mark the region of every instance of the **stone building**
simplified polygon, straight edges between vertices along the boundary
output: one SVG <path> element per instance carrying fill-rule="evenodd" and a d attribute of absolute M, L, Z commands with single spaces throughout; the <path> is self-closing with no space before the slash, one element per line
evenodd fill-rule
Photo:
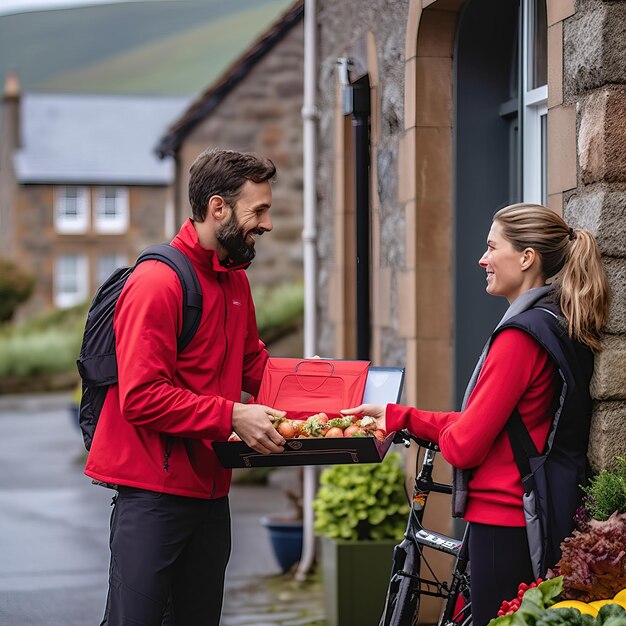
<path fill-rule="evenodd" d="M 302 280 L 302 120 L 301 115 L 303 83 L 303 3 L 298 0 L 235 61 L 224 74 L 190 105 L 161 138 L 157 150 L 162 159 L 173 158 L 175 165 L 175 211 L 177 222 L 182 222 L 190 213 L 187 191 L 189 169 L 196 156 L 207 148 L 217 147 L 255 153 L 271 158 L 277 167 L 277 177 L 273 187 L 272 218 L 275 230 L 258 247 L 256 259 L 247 271 L 252 284 L 270 285 Z"/>
<path fill-rule="evenodd" d="M 614 294 L 602 350 L 597 359 L 592 391 L 595 401 L 589 458 L 596 469 L 610 465 L 616 454 L 626 455 L 626 47 L 626 1 L 619 0 L 315 0 L 319 39 L 317 84 L 318 132 L 317 184 L 318 314 L 318 353 L 340 357 L 369 357 L 377 365 L 406 366 L 405 403 L 426 409 L 451 410 L 458 408 L 475 359 L 506 306 L 484 293 L 484 272 L 478 266 L 494 211 L 515 201 L 539 202 L 564 215 L 570 226 L 589 228 L 597 237 Z M 447 500 L 436 515 L 449 519 Z M 440 466 L 440 477 L 449 478 L 449 469 Z"/>
<path fill-rule="evenodd" d="M 152 243 L 168 240 L 173 230 L 171 187 L 174 167 L 158 160 L 152 151 L 158 134 L 182 111 L 189 99 L 119 96 L 30 93 L 21 95 L 16 76 L 7 77 L 3 98 L 0 138 L 0 255 L 13 260 L 36 277 L 35 295 L 20 309 L 21 316 L 55 307 L 62 308 L 78 304 L 90 298 L 106 277 L 117 267 L 134 261 L 139 251 Z"/>
<path fill-rule="evenodd" d="M 344 357 L 357 356 L 358 319 L 354 253 L 359 209 L 355 200 L 356 155 L 353 140 L 358 113 L 345 113 L 346 88 L 355 104 L 366 89 L 369 127 L 368 209 L 370 306 L 362 320 L 369 328 L 368 356 L 381 365 L 407 365 L 406 402 L 426 408 L 451 409 L 458 405 L 476 357 L 505 306 L 484 293 L 484 273 L 477 265 L 494 211 L 512 201 L 538 201 L 563 214 L 571 226 L 588 228 L 597 236 L 614 293 L 603 348 L 597 362 L 593 388 L 596 405 L 590 457 L 595 467 L 607 466 L 616 453 L 626 453 L 626 282 L 626 1 L 589 0 L 375 0 L 338 2 L 318 0 L 319 66 L 317 98 L 319 111 L 318 214 L 320 353 Z M 350 87 L 341 86 L 338 59 L 348 59 Z"/>

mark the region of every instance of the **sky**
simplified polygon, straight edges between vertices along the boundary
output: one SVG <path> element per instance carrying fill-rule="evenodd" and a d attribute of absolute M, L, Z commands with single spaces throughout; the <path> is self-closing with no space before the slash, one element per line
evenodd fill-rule
<path fill-rule="evenodd" d="M 127 2 L 131 0 L 4 0 L 0 0 L 0 15 L 5 14 L 11 14 L 30 11 L 43 10 L 102 4 L 110 4 L 118 2 Z M 157 0 L 133 0 L 131 1 L 159 1 Z"/>

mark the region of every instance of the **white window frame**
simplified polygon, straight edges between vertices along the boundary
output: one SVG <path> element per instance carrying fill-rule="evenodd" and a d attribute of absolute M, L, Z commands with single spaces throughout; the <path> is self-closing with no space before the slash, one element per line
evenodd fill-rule
<path fill-rule="evenodd" d="M 106 279 L 110 276 L 113 271 L 119 267 L 127 265 L 128 261 L 126 255 L 114 252 L 115 253 L 103 253 L 98 257 L 97 264 L 97 282 L 98 286 L 102 285 Z M 103 262 L 105 258 L 112 259 L 112 262 L 107 261 L 107 269 L 103 268 Z"/>
<path fill-rule="evenodd" d="M 89 278 L 89 269 L 87 255 L 78 253 L 58 255 L 55 261 L 54 282 L 54 299 L 55 305 L 59 308 L 68 308 L 82 303 L 87 300 L 88 296 Z M 74 268 L 69 267 L 70 264 L 74 264 Z M 69 265 L 63 268 L 64 264 Z M 67 289 L 68 286 L 73 288 Z"/>
<path fill-rule="evenodd" d="M 54 223 L 56 232 L 63 234 L 82 234 L 87 232 L 89 228 L 89 188 L 82 186 L 69 186 L 60 186 L 55 188 L 54 217 Z M 76 214 L 67 212 L 68 198 L 67 193 L 70 189 L 76 191 Z"/>
<path fill-rule="evenodd" d="M 548 89 L 546 84 L 531 90 L 529 83 L 529 59 L 533 58 L 532 44 L 533 40 L 533 26 L 530 22 L 533 14 L 531 5 L 535 0 L 524 0 L 523 9 L 523 48 L 521 52 L 523 61 L 522 68 L 522 127 L 523 131 L 522 144 L 522 159 L 523 175 L 522 196 L 524 202 L 543 204 L 547 204 L 547 155 L 544 149 L 546 138 L 542 136 L 542 117 L 547 115 L 547 107 Z"/>
<path fill-rule="evenodd" d="M 98 233 L 107 234 L 118 234 L 127 232 L 129 223 L 129 197 L 128 188 L 116 186 L 105 186 L 97 188 L 97 195 L 94 218 L 95 228 Z M 115 214 L 109 214 L 105 213 L 106 203 L 105 193 L 109 190 L 115 190 Z"/>

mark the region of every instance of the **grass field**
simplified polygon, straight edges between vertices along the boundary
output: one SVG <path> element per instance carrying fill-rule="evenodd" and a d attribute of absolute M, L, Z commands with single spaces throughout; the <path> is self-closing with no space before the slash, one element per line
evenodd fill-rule
<path fill-rule="evenodd" d="M 291 4 L 290 0 L 161 0 L 157 2 L 135 2 L 0 16 L 0 80 L 10 69 L 18 72 L 24 90 L 55 90 L 71 92 L 144 93 L 179 95 L 190 95 L 203 89 Z"/>

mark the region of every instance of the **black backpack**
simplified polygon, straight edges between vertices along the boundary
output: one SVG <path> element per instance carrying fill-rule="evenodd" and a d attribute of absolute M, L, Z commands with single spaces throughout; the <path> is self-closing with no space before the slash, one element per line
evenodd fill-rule
<path fill-rule="evenodd" d="M 188 345 L 198 328 L 202 312 L 202 293 L 195 270 L 186 255 L 176 248 L 166 243 L 152 245 L 142 252 L 133 266 L 118 268 L 100 287 L 94 297 L 88 312 L 79 359 L 77 365 L 82 381 L 82 395 L 79 412 L 79 421 L 86 449 L 90 449 L 99 417 L 110 385 L 117 383 L 117 367 L 113 326 L 113 320 L 116 303 L 128 278 L 139 263 L 148 260 L 157 260 L 165 263 L 177 273 L 181 283 L 183 295 L 183 313 L 182 330 L 176 344 L 179 353 Z"/>

